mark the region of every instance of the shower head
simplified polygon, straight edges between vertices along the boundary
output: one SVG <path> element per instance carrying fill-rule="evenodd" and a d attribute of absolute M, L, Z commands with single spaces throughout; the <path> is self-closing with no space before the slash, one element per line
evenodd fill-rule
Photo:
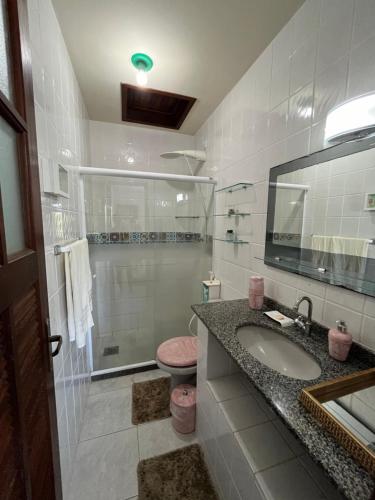
<path fill-rule="evenodd" d="M 206 161 L 206 155 L 205 151 L 197 150 L 182 150 L 184 151 L 179 151 L 165 152 L 160 154 L 161 157 L 167 159 L 174 159 L 182 157 L 185 157 L 193 159 L 200 161 Z"/>

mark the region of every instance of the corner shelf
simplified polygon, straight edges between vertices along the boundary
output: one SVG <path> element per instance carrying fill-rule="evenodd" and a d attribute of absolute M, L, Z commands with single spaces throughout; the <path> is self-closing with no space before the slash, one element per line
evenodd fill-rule
<path fill-rule="evenodd" d="M 249 242 L 248 241 L 240 240 L 230 240 L 222 238 L 212 238 L 216 241 L 220 241 L 228 243 L 237 244 L 249 244 Z"/>
<path fill-rule="evenodd" d="M 214 217 L 232 217 L 239 216 L 243 217 L 252 215 L 250 214 L 252 213 L 241 213 L 238 212 L 234 213 L 228 214 L 230 213 L 222 214 L 213 214 Z"/>
<path fill-rule="evenodd" d="M 246 182 L 240 182 L 242 183 L 237 183 L 220 189 L 216 190 L 217 194 L 219 192 L 225 192 L 230 193 L 241 190 L 245 190 L 254 185 L 252 184 L 254 183 Z"/>

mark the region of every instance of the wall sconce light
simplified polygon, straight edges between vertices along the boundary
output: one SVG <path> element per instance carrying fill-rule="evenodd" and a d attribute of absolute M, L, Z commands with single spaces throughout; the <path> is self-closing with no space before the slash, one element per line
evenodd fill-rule
<path fill-rule="evenodd" d="M 345 142 L 362 139 L 375 133 L 375 93 L 368 94 L 348 100 L 332 109 L 327 115 L 325 131 L 325 141 L 332 144 L 341 142 Z"/>

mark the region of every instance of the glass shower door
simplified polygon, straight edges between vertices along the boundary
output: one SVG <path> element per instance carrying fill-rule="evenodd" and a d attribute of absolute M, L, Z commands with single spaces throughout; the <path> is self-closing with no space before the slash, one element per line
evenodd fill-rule
<path fill-rule="evenodd" d="M 153 362 L 158 344 L 169 338 L 189 334 L 188 326 L 192 313 L 190 305 L 201 300 L 201 281 L 206 278 L 211 267 L 212 249 L 212 239 L 208 235 L 211 219 L 204 214 L 211 212 L 212 185 L 203 186 L 199 189 L 192 183 L 100 177 L 85 178 L 85 196 L 86 218 L 92 272 L 96 275 L 93 297 L 95 325 L 92 332 L 93 362 L 94 371 L 128 367 Z"/>

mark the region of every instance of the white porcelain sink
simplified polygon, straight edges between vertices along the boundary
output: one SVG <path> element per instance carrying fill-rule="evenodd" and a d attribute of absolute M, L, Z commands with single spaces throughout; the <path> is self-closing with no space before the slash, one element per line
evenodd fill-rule
<path fill-rule="evenodd" d="M 293 342 L 283 335 L 273 330 L 255 325 L 241 327 L 237 331 L 237 336 L 242 346 L 254 357 L 260 362 L 282 374 L 296 379 L 309 380 L 315 379 L 319 377 L 321 373 L 321 368 L 311 355 L 307 353 L 304 349 Z"/>

